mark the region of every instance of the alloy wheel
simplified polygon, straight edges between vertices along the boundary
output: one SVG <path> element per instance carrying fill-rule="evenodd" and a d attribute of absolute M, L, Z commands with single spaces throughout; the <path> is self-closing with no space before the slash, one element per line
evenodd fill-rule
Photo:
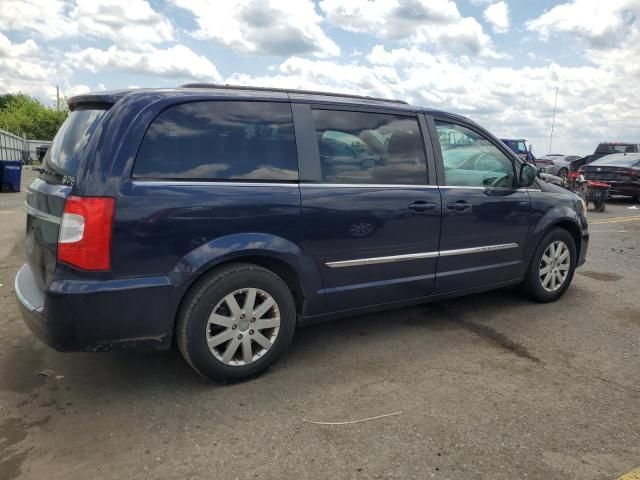
<path fill-rule="evenodd" d="M 241 366 L 253 363 L 269 351 L 272 347 L 277 337 L 280 326 L 280 310 L 275 300 L 268 292 L 255 288 L 243 288 L 228 294 L 214 307 L 207 322 L 206 331 L 207 343 L 212 354 L 221 362 L 230 366 Z"/>
<path fill-rule="evenodd" d="M 571 254 L 569 249 L 565 242 L 557 240 L 549 244 L 542 256 L 539 268 L 539 276 L 542 287 L 549 292 L 555 292 L 563 286 L 569 274 L 571 262 Z"/>

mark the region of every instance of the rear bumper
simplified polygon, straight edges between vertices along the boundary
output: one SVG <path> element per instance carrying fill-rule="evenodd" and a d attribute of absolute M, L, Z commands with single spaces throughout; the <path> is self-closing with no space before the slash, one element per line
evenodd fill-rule
<path fill-rule="evenodd" d="M 112 281 L 55 280 L 46 292 L 37 286 L 29 265 L 23 265 L 15 277 L 15 291 L 17 302 L 26 325 L 41 341 L 59 351 L 99 351 L 160 350 L 170 348 L 176 307 L 173 290 L 166 277 L 159 277 Z"/>
<path fill-rule="evenodd" d="M 636 183 L 628 182 L 605 182 L 610 184 L 611 188 L 609 192 L 611 194 L 623 195 L 628 196 L 633 196 L 640 195 L 640 184 Z"/>

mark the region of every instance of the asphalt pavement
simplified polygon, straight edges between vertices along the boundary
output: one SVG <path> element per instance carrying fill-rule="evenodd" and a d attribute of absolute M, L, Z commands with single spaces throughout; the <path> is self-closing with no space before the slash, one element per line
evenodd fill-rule
<path fill-rule="evenodd" d="M 613 479 L 640 466 L 640 206 L 622 198 L 610 202 L 605 213 L 590 212 L 591 242 L 587 264 L 579 270 L 569 291 L 559 302 L 543 305 L 529 302 L 510 289 L 355 318 L 300 329 L 286 355 L 267 374 L 242 384 L 220 385 L 206 381 L 191 371 L 176 350 L 156 353 L 57 353 L 35 340 L 23 324 L 14 300 L 13 276 L 23 260 L 24 192 L 0 196 L 0 480 L 21 479 L 392 479 Z M 34 177 L 29 171 L 22 183 Z"/>

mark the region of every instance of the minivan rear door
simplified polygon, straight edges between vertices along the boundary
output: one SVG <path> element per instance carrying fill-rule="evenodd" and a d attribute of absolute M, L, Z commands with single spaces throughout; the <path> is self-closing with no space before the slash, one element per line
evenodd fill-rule
<path fill-rule="evenodd" d="M 85 156 L 89 141 L 106 113 L 106 107 L 98 109 L 95 105 L 90 108 L 79 108 L 70 113 L 54 138 L 53 143 L 44 158 L 41 168 L 37 168 L 41 176 L 28 186 L 25 205 L 27 216 L 25 248 L 28 263 L 31 268 L 36 285 L 43 290 L 51 283 L 56 265 L 59 228 L 66 198 L 71 194 L 82 161 Z"/>
<path fill-rule="evenodd" d="M 302 214 L 302 240 L 304 247 L 314 255 L 321 269 L 327 306 L 330 311 L 346 310 L 427 296 L 433 291 L 440 229 L 441 202 L 437 186 L 429 184 L 428 159 L 432 154 L 431 149 L 425 149 L 423 134 L 426 130 L 423 117 L 414 113 L 361 108 L 293 104 L 300 163 Z"/>

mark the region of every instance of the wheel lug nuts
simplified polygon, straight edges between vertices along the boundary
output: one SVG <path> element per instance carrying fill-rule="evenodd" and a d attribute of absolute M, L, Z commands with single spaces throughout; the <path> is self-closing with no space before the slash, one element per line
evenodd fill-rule
<path fill-rule="evenodd" d="M 235 324 L 233 324 L 232 327 L 232 329 L 237 329 L 237 325 Z"/>
<path fill-rule="evenodd" d="M 250 335 L 254 334 L 254 330 L 252 328 L 249 332 Z"/>
<path fill-rule="evenodd" d="M 243 335 L 241 334 L 239 334 L 237 338 L 239 339 L 239 340 L 243 338 Z"/>
<path fill-rule="evenodd" d="M 244 319 L 245 317 L 244 313 L 243 315 L 242 313 L 240 316 L 240 319 Z"/>
<path fill-rule="evenodd" d="M 256 320 L 255 316 L 254 318 L 253 316 L 250 320 L 251 322 L 255 322 Z"/>

